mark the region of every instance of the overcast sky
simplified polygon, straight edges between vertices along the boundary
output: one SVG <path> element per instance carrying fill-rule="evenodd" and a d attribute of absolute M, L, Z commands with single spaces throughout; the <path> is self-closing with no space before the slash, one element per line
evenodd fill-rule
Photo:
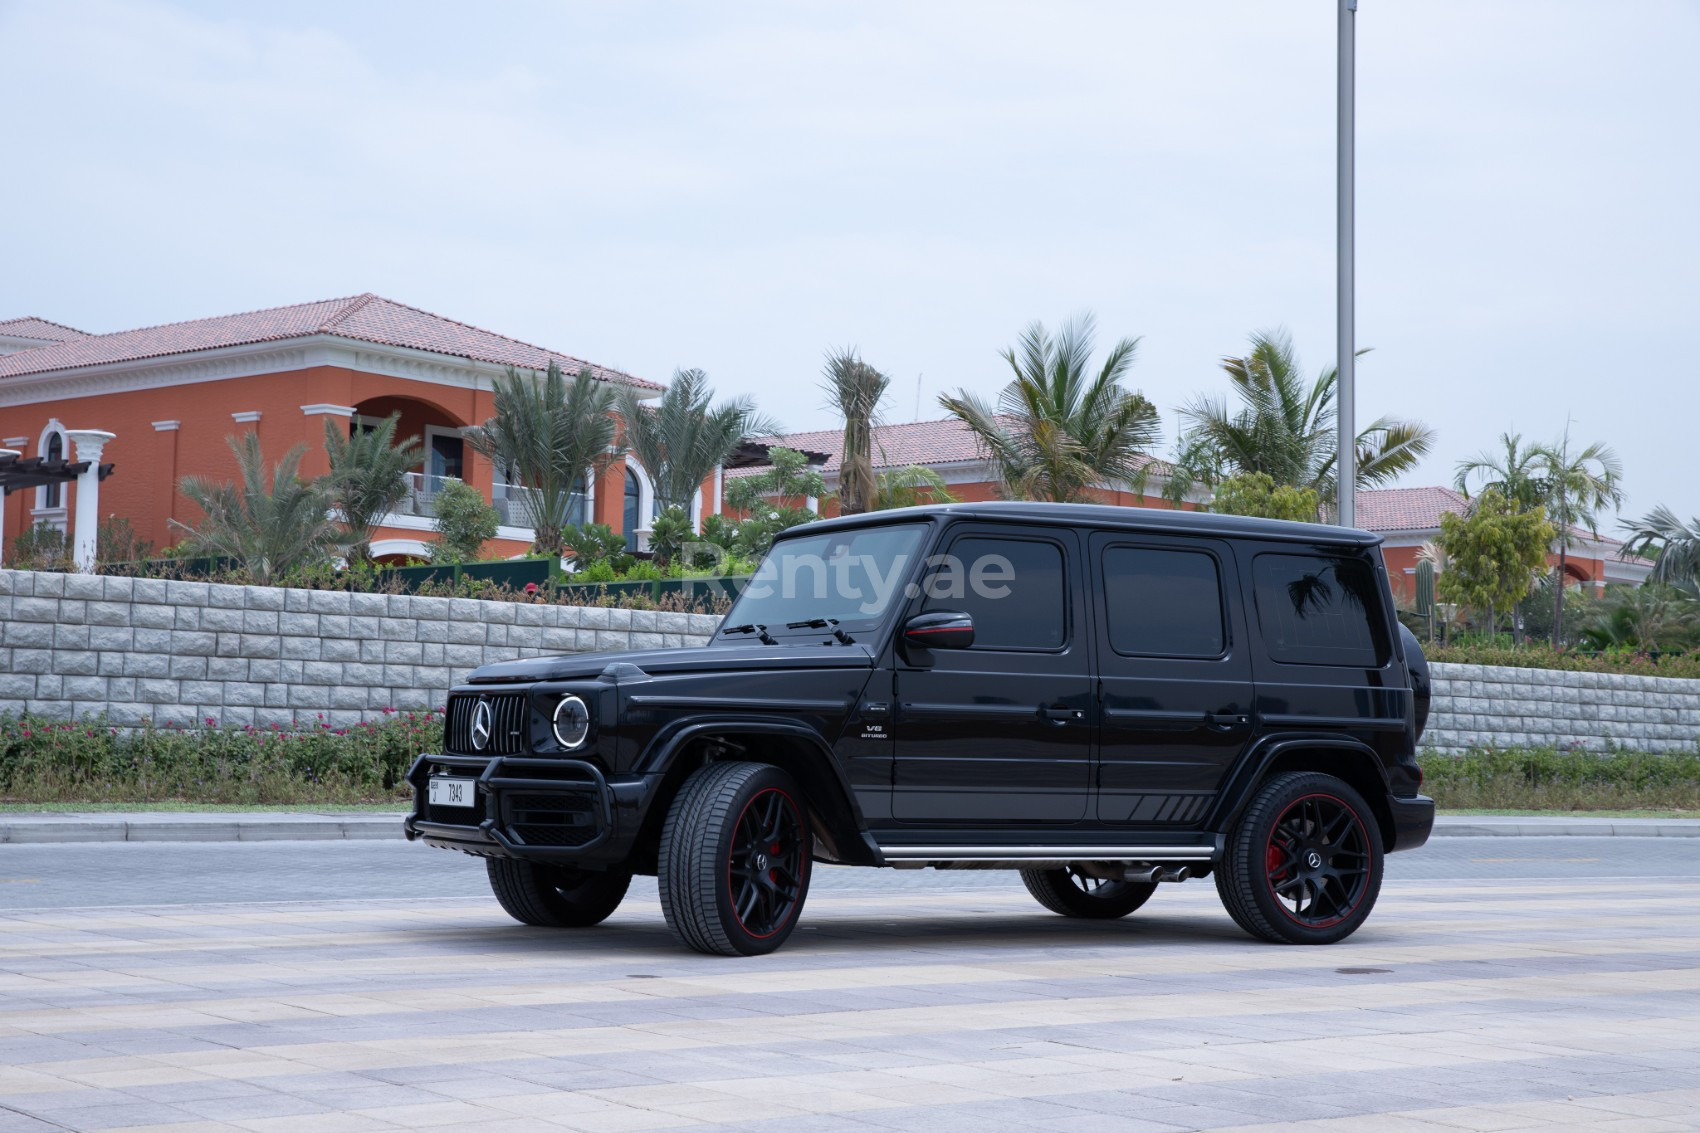
<path fill-rule="evenodd" d="M 0 0 L 0 92 L 10 120 L 0 198 L 12 219 L 0 258 L 0 318 L 29 313 L 99 332 L 368 291 L 658 380 L 682 365 L 706 368 L 721 393 L 750 393 L 791 429 L 832 425 L 816 384 L 824 350 L 851 343 L 896 378 L 889 418 L 938 417 L 937 394 L 963 386 L 991 394 L 1008 378 L 998 353 L 1030 321 L 1096 311 L 1102 346 L 1122 334 L 1143 336 L 1132 382 L 1162 407 L 1171 444 L 1177 405 L 1226 384 L 1216 364 L 1258 327 L 1290 327 L 1308 371 L 1331 364 L 1334 338 L 1334 4 L 1329 0 L 1142 0 L 1136 3 L 426 3 L 173 3 L 118 0 Z M 1439 449 L 1403 484 L 1449 483 L 1454 465 L 1511 428 L 1544 440 L 1564 429 L 1615 445 L 1625 461 L 1630 515 L 1662 502 L 1700 514 L 1696 453 L 1700 140 L 1700 1 L 1362 0 L 1359 18 L 1359 319 L 1361 415 L 1417 416 L 1439 429 Z"/>

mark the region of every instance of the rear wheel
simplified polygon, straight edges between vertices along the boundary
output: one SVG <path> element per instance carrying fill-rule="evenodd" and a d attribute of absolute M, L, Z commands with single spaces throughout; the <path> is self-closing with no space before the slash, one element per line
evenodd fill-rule
<path fill-rule="evenodd" d="M 1378 897 L 1385 859 L 1378 824 L 1363 798 L 1344 781 L 1318 772 L 1278 774 L 1263 785 L 1230 835 L 1224 857 L 1215 873 L 1218 891 L 1229 914 L 1247 933 L 1275 943 L 1330 944 L 1346 938 L 1366 920 Z"/>
<path fill-rule="evenodd" d="M 1021 880 L 1034 898 L 1046 909 L 1065 916 L 1089 919 L 1113 919 L 1125 916 L 1142 906 L 1156 890 L 1157 883 L 1106 880 L 1088 875 L 1077 866 L 1072 865 L 1062 869 L 1025 869 L 1020 871 Z"/>
<path fill-rule="evenodd" d="M 600 923 L 615 911 L 627 892 L 632 875 L 629 870 L 590 871 L 505 858 L 486 859 L 488 875 L 493 892 L 505 911 L 521 923 L 550 927 L 586 927 Z"/>
<path fill-rule="evenodd" d="M 764 763 L 709 763 L 686 780 L 668 812 L 658 851 L 658 885 L 664 916 L 676 936 L 689 947 L 702 952 L 725 955 L 758 955 L 777 950 L 793 931 L 808 891 L 812 858 L 812 832 L 795 783 L 784 770 Z"/>

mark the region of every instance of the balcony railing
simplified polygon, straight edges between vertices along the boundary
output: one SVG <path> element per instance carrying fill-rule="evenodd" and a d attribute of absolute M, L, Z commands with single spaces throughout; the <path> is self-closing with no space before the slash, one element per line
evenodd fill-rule
<path fill-rule="evenodd" d="M 428 518 L 434 518 L 436 514 L 434 504 L 435 496 L 450 482 L 459 482 L 457 478 L 418 473 L 407 473 L 407 491 L 395 507 L 395 514 Z M 529 529 L 531 525 L 531 515 L 526 506 L 525 495 L 533 490 L 516 485 L 497 483 L 493 486 L 492 504 L 496 509 L 502 526 Z"/>
<path fill-rule="evenodd" d="M 407 491 L 395 507 L 395 514 L 430 518 L 435 516 L 434 497 L 450 482 L 458 482 L 457 478 L 432 475 L 423 473 L 408 473 L 405 477 L 407 484 Z"/>

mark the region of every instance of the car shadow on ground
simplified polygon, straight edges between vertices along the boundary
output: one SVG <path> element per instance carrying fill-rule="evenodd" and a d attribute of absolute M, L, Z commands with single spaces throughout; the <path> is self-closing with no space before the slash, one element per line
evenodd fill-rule
<path fill-rule="evenodd" d="M 876 915 L 832 915 L 810 918 L 805 910 L 803 921 L 780 951 L 784 956 L 856 953 L 867 955 L 949 951 L 964 959 L 1003 952 L 1024 953 L 1055 948 L 1190 947 L 1276 947 L 1251 940 L 1224 915 L 1155 914 L 1108 921 L 1075 920 L 1045 913 L 935 914 L 910 916 Z M 431 940 L 462 954 L 469 946 L 484 951 L 553 954 L 592 952 L 604 957 L 610 951 L 690 957 L 656 913 L 623 910 L 607 922 L 585 929 L 554 929 L 520 925 L 493 913 L 490 923 L 408 934 L 417 944 L 429 947 Z"/>

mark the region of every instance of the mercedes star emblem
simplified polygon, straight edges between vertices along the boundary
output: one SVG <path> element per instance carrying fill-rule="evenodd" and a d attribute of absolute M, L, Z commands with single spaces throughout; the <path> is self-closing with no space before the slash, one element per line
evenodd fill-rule
<path fill-rule="evenodd" d="M 471 742 L 475 751 L 483 751 L 489 744 L 493 728 L 492 711 L 488 700 L 480 700 L 474 710 L 471 725 Z"/>
<path fill-rule="evenodd" d="M 1308 868 L 1314 870 L 1319 869 L 1322 865 L 1322 859 L 1320 854 L 1314 850 L 1307 853 L 1306 863 Z"/>

